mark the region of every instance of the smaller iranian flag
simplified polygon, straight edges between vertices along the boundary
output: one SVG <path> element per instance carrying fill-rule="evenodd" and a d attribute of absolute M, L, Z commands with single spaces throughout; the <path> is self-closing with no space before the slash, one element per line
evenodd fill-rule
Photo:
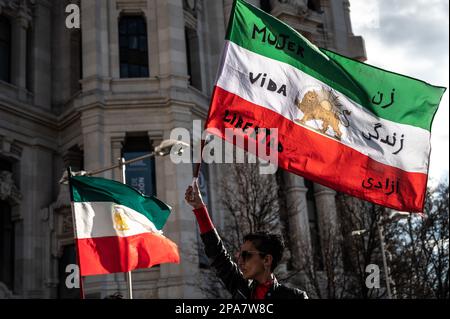
<path fill-rule="evenodd" d="M 162 235 L 161 231 L 171 211 L 170 207 L 153 196 L 145 196 L 133 188 L 115 181 L 102 178 L 83 176 L 70 177 L 70 186 L 73 208 L 75 237 L 79 259 L 80 276 L 125 272 L 142 268 L 148 268 L 161 263 L 179 263 L 180 259 L 177 245 Z"/>

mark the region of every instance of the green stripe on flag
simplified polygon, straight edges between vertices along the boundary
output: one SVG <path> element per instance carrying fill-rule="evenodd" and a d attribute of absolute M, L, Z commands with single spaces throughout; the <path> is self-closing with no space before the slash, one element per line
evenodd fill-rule
<path fill-rule="evenodd" d="M 426 129 L 431 132 L 431 125 L 436 112 L 446 88 L 433 86 L 425 82 L 385 70 L 347 58 L 329 50 L 320 49 L 328 56 L 353 78 L 357 79 L 358 83 L 366 92 L 370 92 L 373 100 L 377 103 L 380 99 L 382 93 L 384 101 L 378 104 L 371 103 L 365 107 L 369 108 L 371 112 L 380 117 L 404 124 L 408 124 Z M 390 103 L 392 96 L 394 101 L 391 106 L 383 107 Z"/>
<path fill-rule="evenodd" d="M 256 53 L 288 64 L 312 76 L 336 90 L 342 93 L 377 116 L 395 122 L 419 127 L 430 131 L 433 118 L 445 89 L 441 87 L 436 87 L 415 79 L 379 69 L 336 54 L 325 50 L 320 50 L 292 28 L 279 20 L 257 8 L 241 0 L 235 0 L 229 23 L 226 39 L 227 39 L 246 49 Z M 393 102 L 389 106 L 392 97 Z"/>
<path fill-rule="evenodd" d="M 147 196 L 142 194 L 135 189 L 119 182 L 98 177 L 78 176 L 70 177 L 70 183 L 74 202 L 113 202 L 131 208 L 147 217 L 155 226 L 159 230 L 161 230 L 170 214 L 171 208 L 166 204 L 153 196 Z"/>

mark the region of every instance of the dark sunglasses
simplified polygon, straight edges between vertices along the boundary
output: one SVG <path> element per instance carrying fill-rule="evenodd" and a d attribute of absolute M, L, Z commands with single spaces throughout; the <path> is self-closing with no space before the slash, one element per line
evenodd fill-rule
<path fill-rule="evenodd" d="M 236 259 L 239 260 L 239 258 L 243 258 L 241 259 L 245 262 L 250 259 L 253 255 L 258 254 L 259 254 L 262 256 L 266 255 L 265 253 L 258 251 L 244 251 L 246 250 L 239 252 L 236 253 Z"/>

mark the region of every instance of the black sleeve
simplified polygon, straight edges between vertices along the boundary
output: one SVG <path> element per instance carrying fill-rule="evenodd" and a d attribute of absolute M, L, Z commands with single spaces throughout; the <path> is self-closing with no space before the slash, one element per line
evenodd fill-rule
<path fill-rule="evenodd" d="M 296 289 L 296 299 L 309 299 L 309 298 L 306 293 L 306 292 L 299 289 Z"/>
<path fill-rule="evenodd" d="M 248 281 L 243 278 L 242 274 L 237 265 L 231 258 L 217 232 L 216 229 L 214 229 L 201 235 L 201 237 L 205 247 L 205 252 L 209 259 L 212 267 L 215 268 L 217 275 L 222 281 L 227 289 L 233 296 L 233 298 L 248 298 L 249 294 Z"/>
<path fill-rule="evenodd" d="M 297 288 L 291 288 L 283 285 L 279 285 L 273 293 L 274 294 L 270 297 L 273 299 L 309 299 L 305 291 L 301 290 Z"/>

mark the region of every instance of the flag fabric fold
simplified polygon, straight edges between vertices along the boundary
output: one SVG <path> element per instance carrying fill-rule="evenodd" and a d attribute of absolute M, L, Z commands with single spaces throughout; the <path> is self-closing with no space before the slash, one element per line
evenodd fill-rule
<path fill-rule="evenodd" d="M 180 258 L 177 245 L 163 235 L 161 230 L 170 214 L 171 208 L 154 196 L 145 196 L 133 188 L 121 183 L 103 178 L 83 176 L 72 176 L 69 181 L 72 198 L 75 238 L 79 259 L 81 276 L 131 271 L 135 269 L 148 268 L 161 263 L 179 263 Z"/>
<path fill-rule="evenodd" d="M 235 135 L 242 135 L 247 141 L 255 140 L 262 128 L 278 128 L 278 165 L 284 169 L 339 191 L 397 210 L 419 212 L 423 211 L 429 165 L 431 124 L 445 89 L 402 75 L 387 71 L 350 59 L 328 50 L 318 48 L 289 26 L 242 0 L 236 0 L 232 9 L 224 48 L 206 125 L 206 129 L 226 140 L 225 128 L 234 129 Z M 236 143 L 232 137 L 229 142 Z"/>

